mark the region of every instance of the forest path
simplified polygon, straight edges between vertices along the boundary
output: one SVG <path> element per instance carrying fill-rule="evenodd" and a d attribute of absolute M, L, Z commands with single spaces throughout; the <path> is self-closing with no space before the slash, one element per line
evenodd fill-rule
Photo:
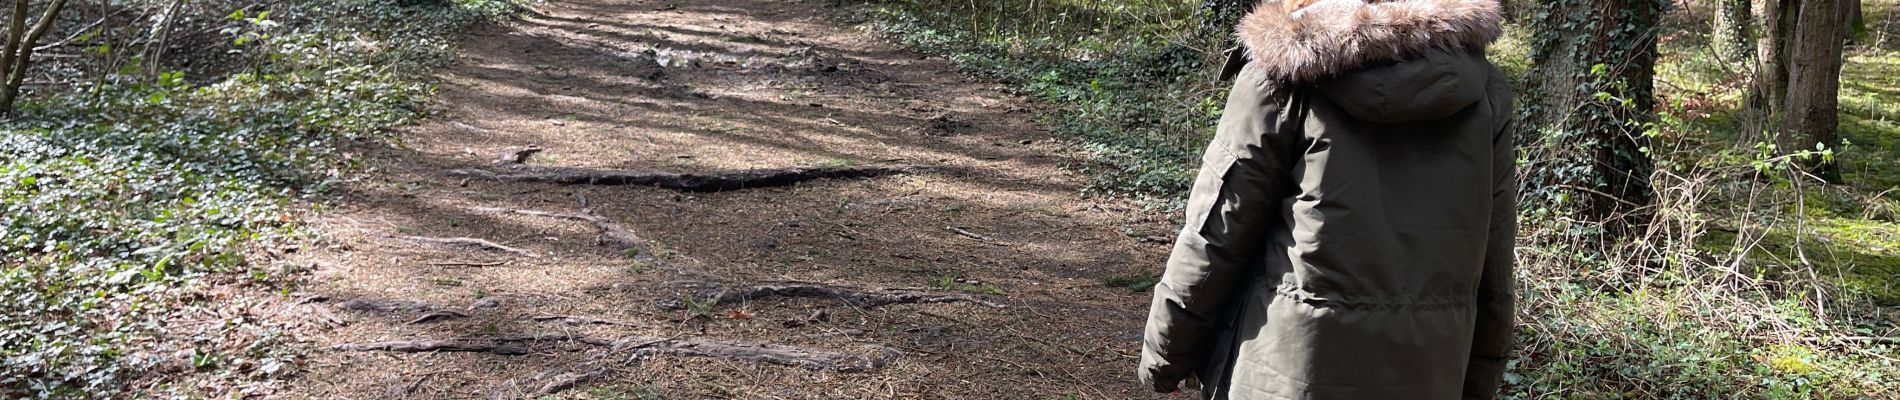
<path fill-rule="evenodd" d="M 551 0 L 521 19 L 478 28 L 464 40 L 462 60 L 444 69 L 436 116 L 404 132 L 405 147 L 370 151 L 368 177 L 344 186 L 338 205 L 311 217 L 316 242 L 295 256 L 314 266 L 300 335 L 318 346 L 285 398 L 608 398 L 1143 398 L 1133 373 L 1148 294 L 1103 285 L 1103 278 L 1157 268 L 1166 256 L 1167 218 L 1125 201 L 1079 197 L 1083 179 L 1060 168 L 1080 161 L 1033 122 L 1034 107 L 994 86 L 959 76 L 948 62 L 895 48 L 871 35 L 832 26 L 822 1 L 751 1 Z M 713 192 L 670 190 L 647 180 L 621 186 L 508 181 L 498 176 L 613 171 L 658 171 L 693 174 L 802 167 L 851 175 L 860 167 L 896 167 L 863 176 Z M 542 149 L 518 163 L 496 161 L 528 146 Z M 456 351 L 384 351 L 402 347 Z M 817 285 L 794 291 L 783 282 Z"/>

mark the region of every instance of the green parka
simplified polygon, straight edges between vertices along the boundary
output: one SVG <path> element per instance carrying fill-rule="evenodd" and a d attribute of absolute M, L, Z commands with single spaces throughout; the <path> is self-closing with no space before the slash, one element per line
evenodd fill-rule
<path fill-rule="evenodd" d="M 1499 36 L 1497 0 L 1323 0 L 1290 13 L 1269 2 L 1243 19 L 1239 32 L 1252 60 L 1239 74 L 1187 204 L 1187 219 L 1155 294 L 1145 334 L 1139 373 L 1142 382 L 1166 393 L 1189 377 L 1199 378 L 1209 398 L 1254 399 L 1494 399 L 1512 341 L 1516 179 L 1512 142 L 1507 126 L 1512 114 L 1512 95 L 1503 75 L 1486 61 L 1483 48 Z"/>

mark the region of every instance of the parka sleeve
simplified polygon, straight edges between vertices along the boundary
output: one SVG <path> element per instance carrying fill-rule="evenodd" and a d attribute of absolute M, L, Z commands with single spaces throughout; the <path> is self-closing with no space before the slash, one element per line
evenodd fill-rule
<path fill-rule="evenodd" d="M 1493 198 L 1486 255 L 1476 297 L 1477 312 L 1471 353 L 1466 374 L 1464 398 L 1489 400 L 1496 398 L 1514 340 L 1515 286 L 1514 279 L 1518 185 L 1515 162 L 1516 158 L 1511 129 L 1507 122 L 1494 139 Z M 1507 93 L 1504 110 L 1509 112 L 1509 97 Z"/>
<path fill-rule="evenodd" d="M 1178 236 L 1166 268 L 1155 290 L 1144 338 L 1139 375 L 1142 383 L 1160 392 L 1173 392 L 1180 382 L 1207 363 L 1205 340 L 1224 316 L 1219 312 L 1245 277 L 1244 270 L 1262 255 L 1270 225 L 1279 214 L 1277 207 L 1290 193 L 1286 156 L 1293 145 L 1279 127 L 1289 118 L 1290 89 L 1279 88 L 1251 67 L 1238 76 L 1214 138 L 1206 151 L 1186 207 L 1186 223 Z"/>

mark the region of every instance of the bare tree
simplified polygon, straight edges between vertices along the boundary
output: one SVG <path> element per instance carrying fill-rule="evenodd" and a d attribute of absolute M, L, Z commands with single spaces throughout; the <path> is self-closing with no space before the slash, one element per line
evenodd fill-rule
<path fill-rule="evenodd" d="M 21 87 L 30 68 L 35 45 L 51 27 L 66 1 L 62 0 L 53 0 L 43 10 L 38 20 L 33 22 L 29 30 L 28 25 L 30 6 L 30 0 L 15 0 L 5 41 L 0 44 L 0 76 L 4 76 L 4 87 L 0 87 L 0 113 L 12 114 Z"/>

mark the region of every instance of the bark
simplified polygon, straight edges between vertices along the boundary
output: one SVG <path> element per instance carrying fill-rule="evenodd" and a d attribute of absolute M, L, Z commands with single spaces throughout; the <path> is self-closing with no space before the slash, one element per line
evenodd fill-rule
<path fill-rule="evenodd" d="M 59 9 L 66 9 L 66 0 L 53 0 L 40 14 L 40 21 L 36 21 L 30 30 L 24 30 L 27 25 L 27 0 L 14 0 L 13 5 L 13 24 L 8 32 L 8 39 L 0 51 L 6 51 L 6 55 L 0 55 L 0 65 L 6 74 L 6 87 L 0 87 L 0 114 L 13 114 L 13 102 L 19 99 L 19 87 L 27 82 L 27 73 L 32 67 L 32 49 L 53 25 L 54 17 L 59 17 Z"/>
<path fill-rule="evenodd" d="M 1863 2 L 1860 0 L 1841 0 L 1840 7 L 1843 8 L 1839 11 L 1842 16 L 1842 33 L 1846 43 L 1850 45 L 1857 44 L 1859 39 L 1865 34 L 1866 30 L 1862 8 Z"/>
<path fill-rule="evenodd" d="M 1713 47 L 1727 61 L 1747 60 L 1754 52 L 1750 32 L 1752 0 L 1719 0 L 1714 19 L 1714 28 Z"/>
<path fill-rule="evenodd" d="M 1777 142 L 1780 150 L 1788 155 L 1803 151 L 1839 148 L 1838 123 L 1838 98 L 1843 52 L 1841 1 L 1805 0 L 1800 2 L 1790 59 L 1786 119 Z M 1841 183 L 1842 177 L 1838 163 L 1828 158 L 1814 156 L 1802 160 L 1808 171 L 1831 183 Z"/>
<path fill-rule="evenodd" d="M 1527 87 L 1519 98 L 1523 111 L 1515 126 L 1520 143 L 1545 143 L 1555 156 L 1526 165 L 1524 184 L 1545 202 L 1565 201 L 1561 208 L 1576 220 L 1602 224 L 1611 235 L 1641 232 L 1653 195 L 1649 180 L 1654 164 L 1641 149 L 1648 145 L 1641 127 L 1652 119 L 1657 28 L 1662 2 L 1642 0 L 1553 0 L 1536 3 L 1538 19 L 1532 21 L 1534 64 L 1529 72 Z"/>
<path fill-rule="evenodd" d="M 1755 132 L 1774 132 L 1780 125 L 1788 86 L 1788 41 L 1793 31 L 1792 5 L 1798 4 L 1793 0 L 1758 0 L 1759 27 L 1761 33 L 1757 40 L 1758 46 L 1758 66 L 1752 93 L 1748 96 L 1754 109 L 1762 115 Z"/>

